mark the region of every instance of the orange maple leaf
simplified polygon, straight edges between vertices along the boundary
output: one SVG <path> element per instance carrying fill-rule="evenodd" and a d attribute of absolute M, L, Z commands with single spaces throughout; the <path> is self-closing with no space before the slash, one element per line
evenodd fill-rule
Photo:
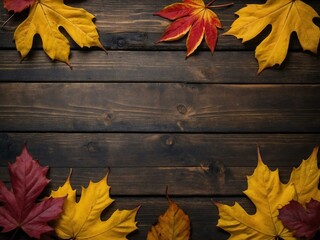
<path fill-rule="evenodd" d="M 174 3 L 165 7 L 160 11 L 153 14 L 174 21 L 171 25 L 168 26 L 160 40 L 158 42 L 170 41 L 174 41 L 179 39 L 186 35 L 187 32 L 189 32 L 186 43 L 187 49 L 187 57 L 193 53 L 201 43 L 204 37 L 207 44 L 213 54 L 215 48 L 218 36 L 217 32 L 217 28 L 222 28 L 221 23 L 219 19 L 215 13 L 209 8 L 213 7 L 210 5 L 216 0 L 210 1 L 207 5 L 201 0 L 183 0 L 183 3 Z M 215 6 L 215 7 L 226 6 L 231 4 L 224 4 L 226 5 Z"/>
<path fill-rule="evenodd" d="M 147 235 L 147 240 L 190 240 L 190 231 L 191 225 L 189 216 L 173 201 L 169 198 L 167 193 L 167 198 L 169 203 L 169 207 L 165 213 L 158 218 L 158 223 L 152 226 Z"/>

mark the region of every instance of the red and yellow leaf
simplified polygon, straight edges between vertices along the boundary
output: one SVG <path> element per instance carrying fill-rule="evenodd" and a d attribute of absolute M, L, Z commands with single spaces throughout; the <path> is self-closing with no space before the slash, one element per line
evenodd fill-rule
<path fill-rule="evenodd" d="M 174 41 L 182 38 L 189 32 L 186 43 L 187 49 L 187 57 L 191 55 L 198 47 L 201 43 L 204 37 L 207 45 L 213 54 L 216 44 L 218 35 L 217 32 L 217 28 L 221 28 L 221 24 L 219 19 L 215 13 L 210 9 L 211 2 L 207 5 L 201 0 L 184 0 L 183 3 L 174 3 L 164 8 L 160 11 L 154 14 L 174 21 L 171 25 L 168 26 L 163 35 L 158 42 L 170 41 Z"/>

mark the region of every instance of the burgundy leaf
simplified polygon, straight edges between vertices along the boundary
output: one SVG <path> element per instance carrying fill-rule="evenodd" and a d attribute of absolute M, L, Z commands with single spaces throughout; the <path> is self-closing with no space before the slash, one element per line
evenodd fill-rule
<path fill-rule="evenodd" d="M 12 190 L 8 190 L 3 182 L 0 181 L 0 203 L 4 204 L 0 208 L 0 224 L 3 228 L 2 232 L 8 232 L 18 227 L 22 229 L 30 236 L 39 239 L 41 234 L 52 230 L 52 228 L 46 223 L 58 217 L 62 211 L 62 209 L 64 198 L 52 199 L 49 198 L 37 203 L 36 201 L 39 195 L 50 181 L 45 177 L 49 167 L 41 167 L 38 162 L 33 159 L 24 145 L 21 155 L 16 158 L 16 162 L 8 166 L 12 186 Z"/>
<path fill-rule="evenodd" d="M 299 238 L 305 237 L 307 239 L 312 239 L 315 235 L 320 229 L 320 202 L 312 199 L 309 203 L 307 203 L 305 208 L 298 202 L 294 200 L 290 201 L 290 203 L 279 210 L 279 214 L 278 218 L 281 220 L 285 227 L 294 232 L 295 236 Z"/>

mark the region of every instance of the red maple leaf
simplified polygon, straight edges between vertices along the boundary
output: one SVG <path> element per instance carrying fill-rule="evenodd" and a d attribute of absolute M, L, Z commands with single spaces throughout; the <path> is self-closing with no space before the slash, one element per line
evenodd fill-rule
<path fill-rule="evenodd" d="M 20 12 L 29 7 L 36 1 L 34 0 L 4 0 L 4 7 L 9 11 Z"/>
<path fill-rule="evenodd" d="M 307 203 L 305 208 L 298 202 L 294 200 L 290 201 L 290 203 L 279 210 L 279 214 L 278 218 L 281 220 L 285 227 L 294 232 L 296 238 L 301 238 L 312 239 L 315 235 L 320 229 L 320 202 L 312 199 L 309 203 Z"/>
<path fill-rule="evenodd" d="M 184 36 L 189 32 L 186 43 L 187 49 L 187 57 L 193 53 L 201 43 L 204 37 L 207 44 L 213 54 L 216 44 L 218 35 L 217 28 L 221 28 L 221 24 L 219 19 L 215 13 L 210 9 L 211 5 L 214 1 L 212 1 L 206 5 L 202 0 L 183 0 L 183 3 L 174 3 L 165 7 L 160 11 L 153 14 L 171 20 L 175 20 L 172 24 L 168 26 L 160 40 L 158 42 L 178 40 Z M 219 5 L 222 6 L 227 6 L 231 4 Z"/>
<path fill-rule="evenodd" d="M 50 181 L 45 177 L 49 167 L 41 167 L 37 161 L 33 160 L 25 145 L 21 154 L 21 155 L 16 158 L 16 162 L 8 166 L 11 181 L 12 189 L 8 190 L 4 183 L 0 180 L 0 203 L 4 204 L 0 208 L 0 224 L 3 228 L 2 232 L 8 232 L 18 227 L 20 228 L 30 236 L 39 239 L 41 234 L 51 231 L 53 229 L 46 223 L 58 217 L 62 211 L 62 209 L 64 198 L 49 198 L 36 203 L 36 199 Z"/>

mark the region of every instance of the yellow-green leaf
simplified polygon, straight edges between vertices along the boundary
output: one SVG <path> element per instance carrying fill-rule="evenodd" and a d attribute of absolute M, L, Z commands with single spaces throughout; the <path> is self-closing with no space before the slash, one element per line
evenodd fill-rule
<path fill-rule="evenodd" d="M 169 207 L 165 213 L 159 217 L 157 225 L 152 226 L 150 231 L 149 231 L 147 236 L 147 240 L 188 240 L 190 237 L 190 221 L 189 216 L 185 214 L 181 208 L 174 202 L 168 198 L 169 203 Z"/>
<path fill-rule="evenodd" d="M 287 54 L 291 34 L 296 31 L 301 45 L 304 50 L 308 50 L 316 54 L 319 43 L 320 33 L 319 27 L 313 23 L 313 18 L 319 18 L 319 16 L 315 10 L 301 0 L 267 0 L 266 4 L 249 4 L 235 13 L 240 17 L 234 21 L 229 31 L 224 34 L 233 35 L 245 42 L 255 37 L 265 29 L 268 25 L 272 25 L 271 33 L 257 46 L 255 55 L 259 63 L 259 68 L 258 73 L 267 68 L 283 62 Z"/>
<path fill-rule="evenodd" d="M 220 217 L 217 226 L 232 234 L 229 239 L 235 240 L 244 239 L 267 240 L 273 240 L 279 237 L 285 240 L 295 239 L 290 231 L 284 227 L 282 223 L 278 218 L 278 211 L 279 207 L 283 206 L 295 197 L 295 187 L 291 184 L 282 184 L 279 178 L 278 170 L 272 171 L 263 163 L 259 152 L 258 157 L 258 164 L 253 174 L 247 178 L 248 182 L 248 189 L 244 192 L 250 199 L 256 207 L 256 213 L 252 215 L 248 214 L 237 202 L 233 207 L 219 203 L 215 203 L 219 210 L 219 215 Z"/>
<path fill-rule="evenodd" d="M 22 58 L 26 57 L 32 47 L 33 39 L 36 34 L 39 34 L 41 38 L 44 50 L 49 57 L 53 60 L 58 60 L 69 64 L 69 59 L 70 47 L 68 39 L 62 34 L 59 28 L 62 27 L 80 47 L 87 47 L 96 46 L 104 49 L 99 40 L 99 36 L 93 21 L 94 16 L 83 9 L 71 7 L 64 4 L 63 0 L 36 0 L 30 9 L 29 15 L 25 21 L 18 26 L 14 34 L 14 38 L 17 50 L 21 53 Z"/>
<path fill-rule="evenodd" d="M 117 240 L 127 240 L 126 236 L 133 231 L 137 229 L 135 218 L 138 210 L 138 208 L 131 210 L 116 210 L 108 220 L 104 221 L 101 220 L 100 216 L 103 210 L 107 208 L 113 201 L 109 195 L 109 190 L 110 188 L 107 183 L 107 175 L 103 179 L 96 183 L 90 181 L 88 188 L 83 188 L 79 202 L 76 202 L 76 191 L 72 189 L 70 182 L 70 178 L 68 178 L 65 184 L 56 191 L 52 191 L 51 196 L 55 198 L 58 197 L 67 196 L 60 218 L 54 222 L 54 228 L 59 238 L 64 239 L 75 239 L 79 240 L 83 239 L 98 240 L 108 239 Z"/>

